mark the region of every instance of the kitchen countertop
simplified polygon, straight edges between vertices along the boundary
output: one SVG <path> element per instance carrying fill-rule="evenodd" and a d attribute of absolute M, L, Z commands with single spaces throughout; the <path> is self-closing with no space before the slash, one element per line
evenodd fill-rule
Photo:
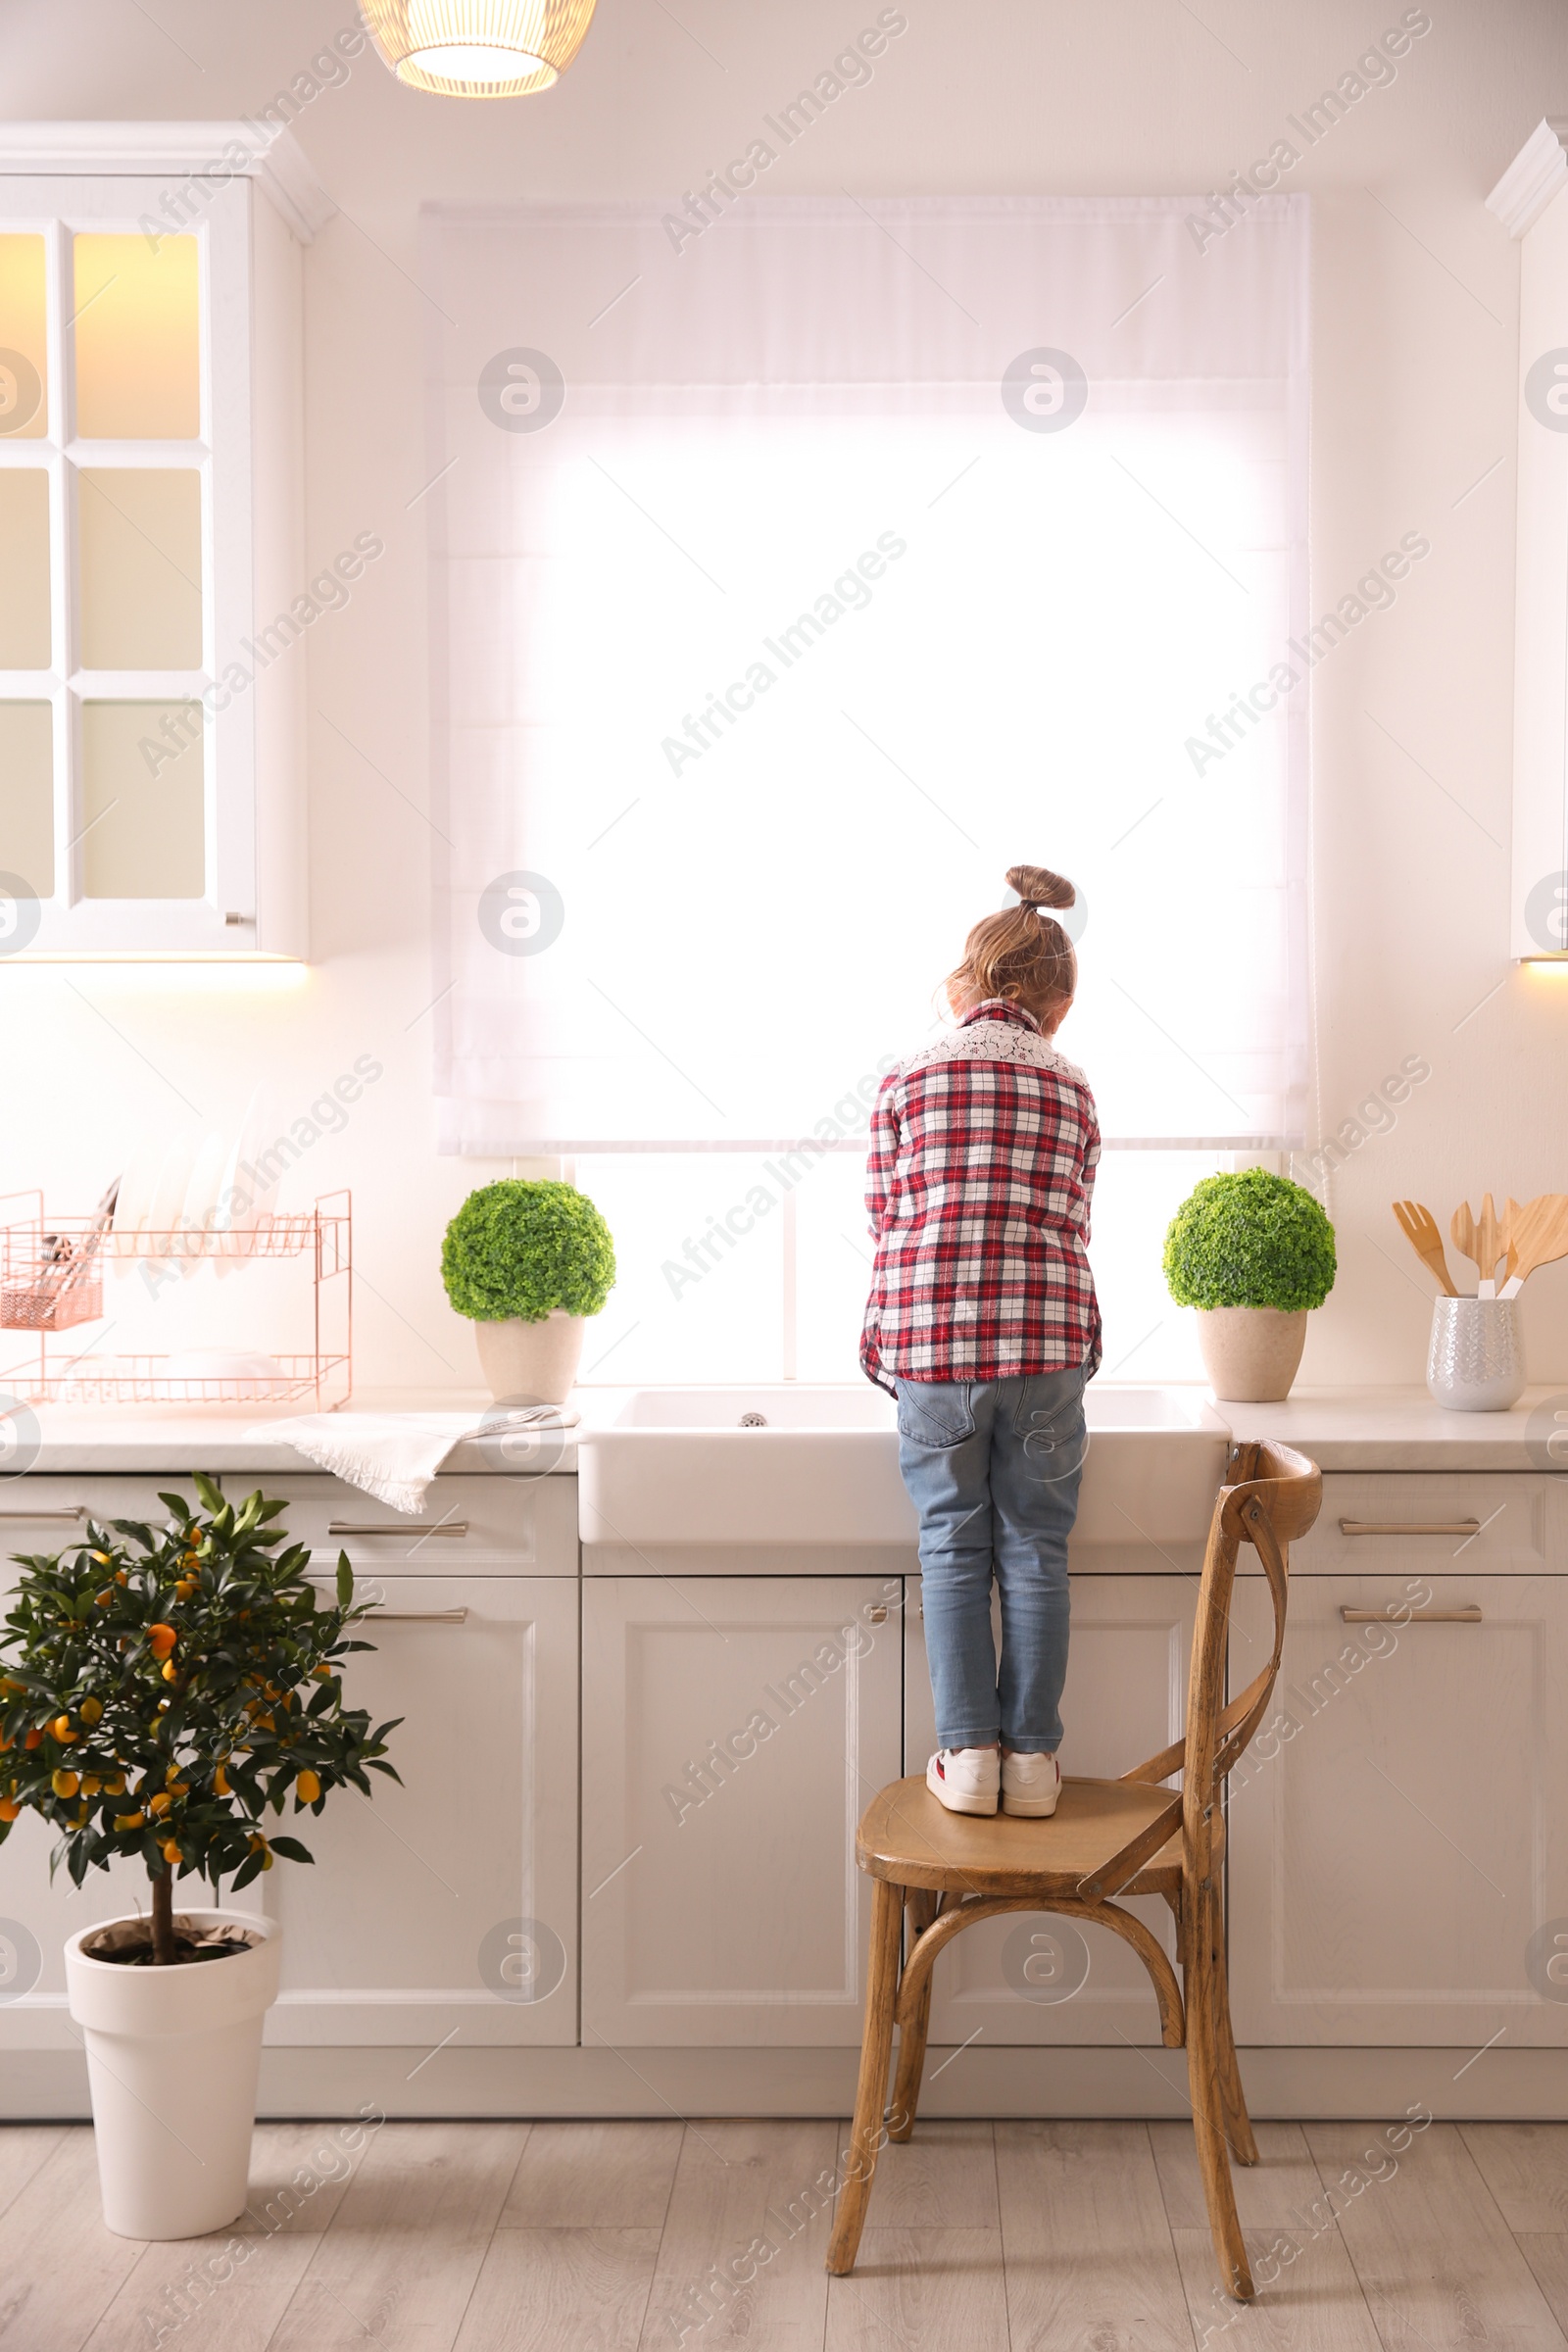
<path fill-rule="evenodd" d="M 1298 1389 L 1282 1403 L 1217 1405 L 1238 1440 L 1275 1438 L 1305 1452 L 1324 1470 L 1547 1471 L 1555 1467 L 1568 1473 L 1568 1448 L 1561 1464 L 1553 1465 L 1543 1448 L 1552 1427 L 1552 1406 L 1560 1406 L 1568 1432 L 1568 1392 L 1533 1387 L 1510 1411 L 1471 1413 L 1446 1411 L 1433 1401 L 1425 1388 Z"/>
<path fill-rule="evenodd" d="M 1299 1389 L 1282 1404 L 1221 1404 L 1217 1409 L 1239 1439 L 1273 1437 L 1297 1446 L 1326 1470 L 1545 1470 L 1552 1467 L 1542 1447 L 1554 1401 L 1568 1414 L 1568 1393 L 1535 1388 L 1510 1412 L 1472 1414 L 1446 1412 L 1418 1388 Z M 39 1407 L 40 1445 L 31 1466 L 39 1474 L 212 1470 L 311 1474 L 317 1467 L 291 1447 L 255 1434 L 269 1421 L 292 1417 L 291 1412 L 240 1405 L 203 1408 L 186 1406 Z M 381 1412 L 472 1412 L 476 1421 L 489 1401 L 481 1392 L 366 1392 L 355 1395 L 355 1409 Z M 447 1470 L 484 1472 L 494 1465 L 470 1446 L 449 1459 Z M 556 1468 L 563 1475 L 576 1470 L 576 1446 L 568 1445 Z M 598 1392 L 587 1393 L 585 1420 L 591 1420 Z"/>

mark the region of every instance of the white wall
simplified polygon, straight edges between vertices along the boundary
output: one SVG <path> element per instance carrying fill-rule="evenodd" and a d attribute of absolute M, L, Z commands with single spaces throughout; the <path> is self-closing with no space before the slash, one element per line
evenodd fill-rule
<path fill-rule="evenodd" d="M 1483 199 L 1542 114 L 1568 110 L 1568 22 L 1558 0 L 1432 0 L 1433 31 L 1290 174 L 1315 201 L 1314 611 L 1333 603 L 1406 530 L 1431 538 L 1432 557 L 1313 676 L 1319 1132 L 1330 1133 L 1405 1055 L 1425 1056 L 1433 1075 L 1332 1182 L 1342 1276 L 1309 1343 L 1305 1380 L 1420 1380 L 1428 1314 L 1425 1280 L 1397 1238 L 1387 1203 L 1411 1193 L 1446 1213 L 1460 1197 L 1568 1189 L 1563 1095 L 1568 977 L 1506 963 L 1517 253 Z M 430 1111 L 426 710 L 422 390 L 428 302 L 418 285 L 421 200 L 530 194 L 679 197 L 876 16 L 873 1 L 603 0 L 583 56 L 555 93 L 505 105 L 461 105 L 401 91 L 368 52 L 305 110 L 296 133 L 343 210 L 308 255 L 309 546 L 314 569 L 366 528 L 384 536 L 389 554 L 310 638 L 314 968 L 299 986 L 258 976 L 0 967 L 5 1070 L 0 1186 L 43 1183 L 59 1209 L 88 1206 L 148 1116 L 227 1116 L 263 1069 L 301 1110 L 363 1053 L 385 1064 L 342 1134 L 313 1148 L 311 1177 L 356 1189 L 361 1379 L 367 1386 L 473 1382 L 469 1336 L 445 1307 L 436 1265 L 443 1219 L 491 1166 L 436 1158 Z M 910 30 L 769 175 L 777 192 L 1198 192 L 1261 154 L 1402 10 L 1392 0 L 1305 0 L 1296 7 L 1133 0 L 1094 9 L 1047 0 L 905 0 Z M 229 117 L 259 110 L 355 12 L 349 0 L 269 0 L 265 9 L 160 0 L 154 16 L 124 0 L 9 0 L 0 28 L 0 87 L 17 117 Z M 1531 1285 L 1528 1333 L 1536 1377 L 1568 1381 L 1568 1266 Z"/>

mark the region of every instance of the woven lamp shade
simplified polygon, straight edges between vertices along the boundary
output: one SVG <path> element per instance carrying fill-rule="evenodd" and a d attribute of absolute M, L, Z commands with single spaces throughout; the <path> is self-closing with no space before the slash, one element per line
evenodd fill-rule
<path fill-rule="evenodd" d="M 407 85 L 438 94 L 479 98 L 522 95 L 551 86 L 575 58 L 593 17 L 595 0 L 362 0 L 363 19 L 383 61 Z"/>

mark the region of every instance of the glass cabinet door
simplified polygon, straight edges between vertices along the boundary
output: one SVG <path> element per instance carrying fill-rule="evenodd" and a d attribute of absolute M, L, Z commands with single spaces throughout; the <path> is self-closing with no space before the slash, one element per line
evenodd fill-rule
<path fill-rule="evenodd" d="M 234 953 L 254 946 L 253 716 L 238 679 L 250 626 L 250 187 L 239 179 L 210 191 L 186 227 L 168 228 L 161 180 L 41 177 L 0 180 L 0 953 Z"/>

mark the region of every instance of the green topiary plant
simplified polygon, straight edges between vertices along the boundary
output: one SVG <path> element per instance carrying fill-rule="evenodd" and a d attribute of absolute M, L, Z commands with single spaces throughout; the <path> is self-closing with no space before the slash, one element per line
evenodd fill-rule
<path fill-rule="evenodd" d="M 604 1220 L 590 1200 L 565 1182 L 500 1180 L 471 1193 L 445 1231 L 441 1269 L 449 1299 L 458 1313 L 476 1321 L 514 1319 L 540 1321 L 558 1309 L 574 1316 L 593 1316 L 602 1310 L 617 1274 L 612 1240 Z"/>
<path fill-rule="evenodd" d="M 1337 1263 L 1333 1226 L 1313 1195 L 1292 1181 L 1256 1167 L 1200 1180 L 1166 1231 L 1162 1270 L 1175 1302 L 1203 1309 L 1246 1307 L 1295 1311 L 1319 1307 L 1334 1285 Z"/>
<path fill-rule="evenodd" d="M 336 1606 L 324 1607 L 305 1573 L 311 1552 L 271 1524 L 287 1505 L 255 1493 L 237 1509 L 211 1479 L 195 1476 L 205 1515 L 175 1493 L 159 1495 L 172 1516 L 160 1532 L 140 1522 L 87 1523 L 84 1536 L 59 1554 L 25 1556 L 0 1649 L 0 1840 L 24 1808 L 34 1810 L 60 1834 L 51 1868 L 64 1862 L 74 1884 L 118 1857 L 140 1858 L 152 1881 L 152 1962 L 173 1963 L 172 1880 L 190 1873 L 241 1888 L 279 1856 L 308 1864 L 314 1857 L 296 1838 L 262 1832 L 264 1813 L 320 1812 L 329 1788 L 348 1783 L 369 1795 L 368 1770 L 399 1777 L 384 1755 L 393 1721 L 372 1729 L 368 1713 L 344 1707 L 341 1660 L 373 1644 L 349 1637 L 369 1604 L 354 1605 L 350 1562 L 339 1555 Z"/>

